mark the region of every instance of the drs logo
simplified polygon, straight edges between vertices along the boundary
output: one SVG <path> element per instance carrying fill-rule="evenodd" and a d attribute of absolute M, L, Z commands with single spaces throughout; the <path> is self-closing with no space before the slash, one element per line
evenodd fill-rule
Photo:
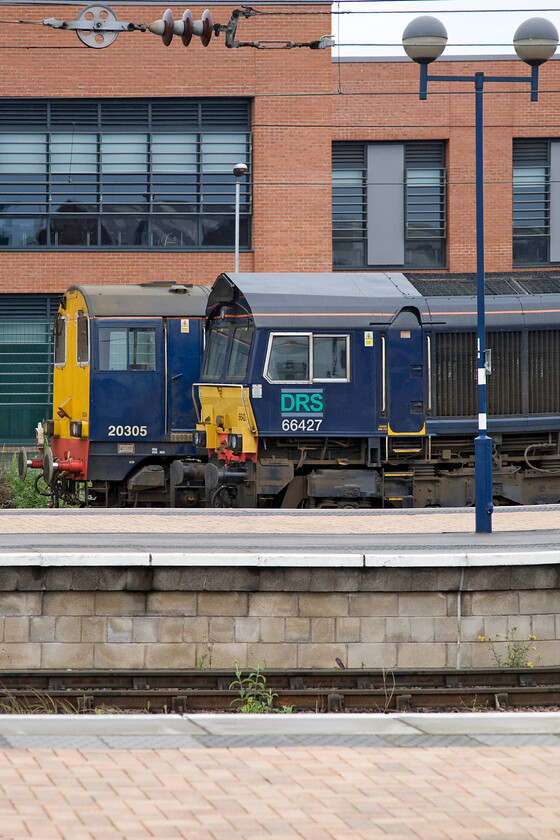
<path fill-rule="evenodd" d="M 305 431 L 309 432 L 318 431 L 322 423 L 324 404 L 322 388 L 313 391 L 301 389 L 282 389 L 280 397 L 280 404 L 282 421 L 281 425 L 283 431 Z"/>

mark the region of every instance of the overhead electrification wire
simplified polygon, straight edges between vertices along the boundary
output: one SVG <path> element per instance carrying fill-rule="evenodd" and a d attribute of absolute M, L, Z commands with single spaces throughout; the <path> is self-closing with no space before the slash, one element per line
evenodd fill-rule
<path fill-rule="evenodd" d="M 286 98 L 323 97 L 336 97 L 340 96 L 349 97 L 365 96 L 370 97 L 382 97 L 411 96 L 418 99 L 418 88 L 410 91 L 360 91 L 354 92 L 340 91 L 296 92 L 263 93 L 253 92 L 246 95 L 256 98 Z M 529 90 L 508 89 L 502 90 L 487 90 L 483 92 L 484 97 L 499 96 L 507 94 L 520 96 L 528 94 Z M 474 90 L 434 91 L 430 90 L 429 97 L 454 96 L 473 96 Z M 550 89 L 544 90 L 539 88 L 539 96 L 550 94 L 560 94 L 560 89 Z M 528 84 L 531 78 L 528 77 Z"/>
<path fill-rule="evenodd" d="M 387 42 L 372 43 L 366 42 L 358 42 L 354 43 L 348 42 L 337 42 L 333 46 L 338 48 L 343 47 L 392 47 L 402 48 L 402 42 L 391 43 Z M 447 48 L 466 47 L 507 47 L 513 50 L 513 45 L 511 42 L 507 43 L 458 43 L 448 42 L 446 46 Z M 444 58 L 439 60 L 446 60 Z"/>
<path fill-rule="evenodd" d="M 312 10 L 290 11 L 266 11 L 256 10 L 261 16 L 310 16 L 315 15 L 319 16 L 334 15 L 383 15 L 390 14 L 394 15 L 427 14 L 433 14 L 434 9 L 369 9 L 355 9 L 322 11 Z M 539 8 L 529 7 L 516 9 L 481 8 L 471 9 L 457 9 L 437 8 L 437 14 L 467 14 L 498 13 L 502 14 L 547 12 L 560 12 L 560 7 L 543 7 Z M 368 2 L 371 6 L 372 0 L 341 0 L 341 2 L 349 2 L 353 4 L 357 2 Z M 378 2 L 388 2 L 388 0 L 378 0 Z M 399 3 L 403 0 L 394 0 Z"/>
<path fill-rule="evenodd" d="M 376 123 L 319 123 L 260 123 L 252 127 L 253 133 L 259 129 L 282 129 L 291 130 L 299 128 L 324 130 L 328 128 L 339 131 L 345 130 L 380 129 L 394 128 L 399 129 L 460 129 L 475 130 L 475 124 L 456 124 L 448 123 L 438 124 L 430 122 L 429 124 L 400 124 L 392 122 L 388 123 L 374 122 Z M 542 129 L 543 130 L 560 128 L 560 123 L 539 123 L 538 126 L 532 125 L 515 125 L 513 131 Z M 485 122 L 484 128 L 501 129 L 512 129 L 511 123 L 499 124 Z"/>
<path fill-rule="evenodd" d="M 407 186 L 405 181 L 384 182 L 369 181 L 362 181 L 358 184 L 352 183 L 342 183 L 330 180 L 326 181 L 303 181 L 297 180 L 265 181 L 252 179 L 252 186 L 261 188 L 268 187 L 275 187 L 279 189 L 287 187 L 301 187 L 332 188 L 342 191 L 346 188 L 353 190 L 357 188 L 366 188 L 370 186 Z M 444 180 L 440 183 L 425 186 L 432 186 L 438 190 L 442 187 L 476 187 L 476 179 L 470 180 Z M 513 179 L 489 180 L 484 178 L 484 187 L 491 186 L 514 187 Z M 514 183 L 522 188 L 535 186 L 544 187 L 544 183 L 535 181 L 533 182 Z M 558 179 L 548 179 L 547 185 L 559 183 Z M 416 183 L 414 186 L 423 186 Z M 342 172 L 345 170 L 332 170 Z"/>
<path fill-rule="evenodd" d="M 320 16 L 343 15 L 371 15 L 396 14 L 400 15 L 415 14 L 428 14 L 433 13 L 433 9 L 383 9 L 379 8 L 349 9 L 340 8 L 341 4 L 348 3 L 354 5 L 361 3 L 367 3 L 371 5 L 371 0 L 336 0 L 338 8 L 321 11 L 308 9 L 302 10 L 263 10 L 252 7 L 259 16 L 303 16 L 316 15 Z M 550 12 L 560 12 L 560 7 L 543 7 L 526 7 L 517 9 L 489 8 L 455 9 L 437 8 L 438 14 L 485 14 L 489 13 L 500 14 Z M 79 0 L 22 0 L 0 0 L 0 7 L 32 7 L 39 8 L 44 5 L 55 7 L 74 6 L 79 5 Z M 125 6 L 137 9 L 162 5 L 177 6 L 182 6 L 186 5 L 186 0 L 167 0 L 163 2 L 135 2 L 131 0 L 111 0 L 111 6 Z M 402 2 L 402 0 L 378 0 L 379 3 Z M 408 3 L 417 2 L 422 3 L 426 0 L 407 0 Z M 18 21 L 22 23 L 38 23 L 30 21 Z M 438 0 L 438 2 L 449 2 L 449 0 Z M 248 4 L 240 4 L 243 9 Z M 324 5 L 331 5 L 328 1 Z M 234 0 L 230 5 L 235 5 Z"/>

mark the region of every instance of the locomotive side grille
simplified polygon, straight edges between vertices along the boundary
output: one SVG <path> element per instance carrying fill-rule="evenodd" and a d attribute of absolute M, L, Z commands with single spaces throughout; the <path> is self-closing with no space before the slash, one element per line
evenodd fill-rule
<path fill-rule="evenodd" d="M 529 410 L 531 414 L 556 413 L 560 412 L 560 330 L 535 330 L 528 333 L 529 379 Z"/>
<path fill-rule="evenodd" d="M 442 333 L 436 335 L 435 358 L 435 415 L 441 417 L 475 417 L 478 410 L 477 385 L 476 333 Z M 522 369 L 521 358 L 522 336 L 520 331 L 512 332 L 494 332 L 488 334 L 487 343 L 492 352 L 492 373 L 487 380 L 487 392 L 488 414 L 501 416 L 522 414 Z"/>
<path fill-rule="evenodd" d="M 491 350 L 492 373 L 487 377 L 487 388 L 488 414 L 501 416 L 522 414 L 521 343 L 522 335 L 520 331 L 514 332 L 494 332 L 488 334 L 488 346 Z"/>
<path fill-rule="evenodd" d="M 477 409 L 476 380 L 476 333 L 440 333 L 436 335 L 435 350 L 435 416 L 445 417 L 458 416 L 473 416 Z"/>

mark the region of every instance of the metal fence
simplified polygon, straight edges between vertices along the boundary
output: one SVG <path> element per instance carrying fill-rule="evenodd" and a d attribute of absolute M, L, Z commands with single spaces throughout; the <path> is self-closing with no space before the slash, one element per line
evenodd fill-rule
<path fill-rule="evenodd" d="M 52 399 L 53 343 L 52 319 L 26 319 L 10 318 L 0 320 L 0 444 L 27 444 L 35 442 L 35 428 L 38 422 L 51 414 Z"/>

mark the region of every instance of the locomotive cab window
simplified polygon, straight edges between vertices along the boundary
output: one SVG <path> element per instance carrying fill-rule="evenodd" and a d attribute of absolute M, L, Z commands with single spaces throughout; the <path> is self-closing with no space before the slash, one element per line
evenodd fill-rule
<path fill-rule="evenodd" d="M 128 365 L 129 369 L 138 370 L 156 370 L 155 357 L 155 330 L 151 328 L 134 328 L 128 330 Z"/>
<path fill-rule="evenodd" d="M 283 334 L 271 334 L 264 373 L 266 379 L 271 382 L 287 382 L 298 381 L 302 382 L 323 381 L 348 381 L 349 365 L 349 335 L 315 335 L 308 333 L 287 333 Z"/>
<path fill-rule="evenodd" d="M 227 352 L 229 337 L 229 325 L 222 323 L 214 323 L 211 328 L 208 334 L 202 373 L 203 380 L 212 380 L 220 377 L 222 373 Z"/>
<path fill-rule="evenodd" d="M 78 312 L 76 319 L 76 359 L 78 365 L 85 366 L 89 363 L 89 321 L 87 316 L 82 312 Z"/>
<path fill-rule="evenodd" d="M 342 336 L 314 335 L 313 340 L 313 381 L 327 380 L 348 381 L 349 336 Z"/>
<path fill-rule="evenodd" d="M 99 329 L 99 370 L 115 371 L 132 370 L 156 371 L 155 342 L 155 328 L 115 328 L 107 327 Z"/>
<path fill-rule="evenodd" d="M 54 366 L 61 367 L 66 364 L 66 321 L 64 315 L 56 318 L 54 330 L 55 335 L 54 358 Z"/>
<path fill-rule="evenodd" d="M 254 331 L 252 327 L 246 326 L 237 326 L 234 331 L 227 369 L 227 379 L 237 381 L 244 379 L 247 372 L 249 357 Z"/>

